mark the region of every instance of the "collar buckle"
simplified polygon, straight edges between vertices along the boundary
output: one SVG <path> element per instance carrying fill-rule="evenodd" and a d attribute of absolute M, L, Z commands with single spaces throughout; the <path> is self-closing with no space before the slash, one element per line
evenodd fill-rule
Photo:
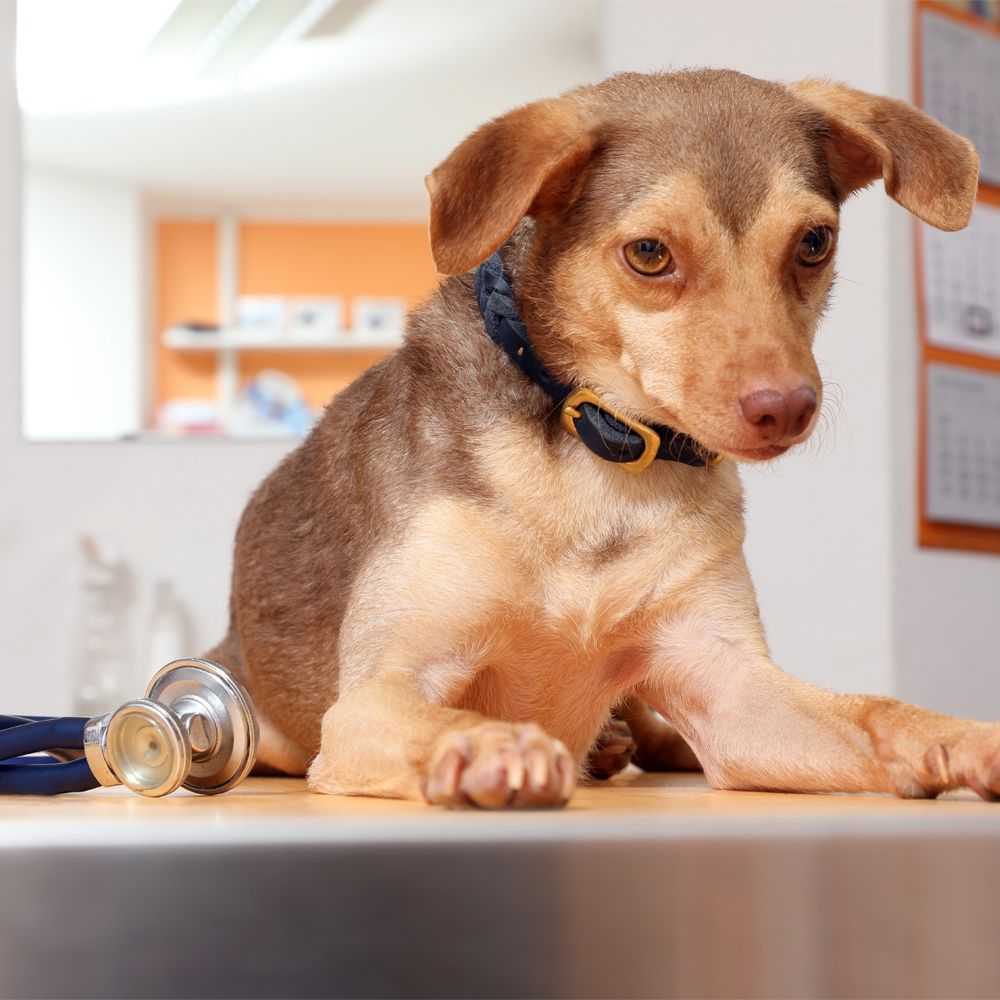
<path fill-rule="evenodd" d="M 477 267 L 475 280 L 476 296 L 487 334 L 522 372 L 551 398 L 560 412 L 560 421 L 565 429 L 599 457 L 633 473 L 641 472 L 657 458 L 694 467 L 715 466 L 722 460 L 722 456 L 709 453 L 688 436 L 665 426 L 643 424 L 605 405 L 593 391 L 582 387 L 574 390 L 547 371 L 533 349 L 528 332 L 519 315 L 510 278 L 498 251 Z M 582 405 L 593 407 L 599 416 L 594 420 L 590 411 L 580 411 Z M 627 429 L 631 441 L 623 442 L 621 428 Z M 636 459 L 632 457 L 638 449 L 637 437 L 643 449 Z"/>
<path fill-rule="evenodd" d="M 578 406 L 585 403 L 593 405 L 605 412 L 639 436 L 644 444 L 644 450 L 638 458 L 628 462 L 618 463 L 618 467 L 632 473 L 639 473 L 649 466 L 656 458 L 661 444 L 661 439 L 658 433 L 643 423 L 636 421 L 607 405 L 592 391 L 585 387 L 580 387 L 572 392 L 562 403 L 560 417 L 562 425 L 575 437 L 581 439 L 575 423 L 582 416 Z"/>

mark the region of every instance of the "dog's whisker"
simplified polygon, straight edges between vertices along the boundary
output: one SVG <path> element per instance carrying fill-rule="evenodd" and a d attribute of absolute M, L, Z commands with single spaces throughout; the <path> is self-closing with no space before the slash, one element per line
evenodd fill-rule
<path fill-rule="evenodd" d="M 876 287 L 838 273 L 837 278 L 837 282 L 845 282 L 864 289 L 879 295 L 886 295 L 899 294 L 885 289 Z"/>
<path fill-rule="evenodd" d="M 828 360 L 817 355 L 815 355 L 817 363 L 821 368 L 835 368 L 847 372 L 855 373 L 856 369 L 852 367 Z M 826 380 L 824 380 L 824 385 L 826 384 Z"/>
<path fill-rule="evenodd" d="M 843 390 L 840 384 L 831 380 L 823 380 L 823 401 L 814 431 L 807 443 L 806 454 L 816 456 L 832 445 L 844 414 L 843 401 Z"/>

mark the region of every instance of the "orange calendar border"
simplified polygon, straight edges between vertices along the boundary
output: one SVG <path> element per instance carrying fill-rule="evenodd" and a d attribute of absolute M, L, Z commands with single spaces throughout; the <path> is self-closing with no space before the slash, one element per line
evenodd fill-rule
<path fill-rule="evenodd" d="M 919 422 L 918 429 L 917 496 L 918 544 L 922 547 L 1000 554 L 1000 529 L 932 520 L 927 515 L 926 476 L 927 470 L 928 364 L 943 363 L 1000 375 L 1000 360 L 931 345 L 928 339 L 925 292 L 923 237 L 919 223 L 914 219 L 914 262 L 916 277 L 918 328 L 920 341 L 920 366 L 918 400 Z M 921 19 L 926 12 L 932 12 L 1000 38 L 1000 25 L 984 20 L 969 12 L 932 0 L 916 0 L 913 21 L 913 91 L 915 103 L 923 107 L 922 82 Z M 1000 187 L 980 182 L 976 200 L 1000 208 Z"/>

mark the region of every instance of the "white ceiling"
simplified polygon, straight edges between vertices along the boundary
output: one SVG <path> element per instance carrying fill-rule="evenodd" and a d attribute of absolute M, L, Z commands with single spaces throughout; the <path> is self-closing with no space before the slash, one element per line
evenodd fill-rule
<path fill-rule="evenodd" d="M 314 214 L 350 218 L 423 218 L 427 208 L 423 177 L 479 122 L 512 107 L 597 77 L 597 0 L 374 0 L 338 34 L 308 38 L 273 49 L 234 87 L 197 88 L 181 82 L 151 98 L 139 88 L 128 66 L 111 49 L 139 42 L 138 55 L 172 6 L 172 0 L 127 0 L 130 20 L 115 37 L 114 16 L 123 14 L 122 0 L 20 0 L 19 70 L 25 126 L 24 157 L 29 164 L 125 181 L 139 186 L 157 208 L 188 210 L 231 208 L 242 212 Z M 69 31 L 72 47 L 51 42 L 69 2 L 77 16 Z M 79 81 L 93 81 L 91 96 Z"/>

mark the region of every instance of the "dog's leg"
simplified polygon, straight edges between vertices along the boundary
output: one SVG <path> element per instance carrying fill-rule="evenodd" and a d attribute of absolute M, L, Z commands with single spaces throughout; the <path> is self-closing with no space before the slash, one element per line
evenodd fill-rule
<path fill-rule="evenodd" d="M 257 712 L 260 734 L 260 743 L 256 763 L 252 772 L 256 775 L 304 776 L 312 759 L 312 755 L 279 730 L 258 708 Z"/>
<path fill-rule="evenodd" d="M 561 806 L 571 797 L 577 768 L 563 744 L 532 724 L 512 724 L 490 720 L 476 713 L 430 704 L 412 674 L 397 671 L 382 673 L 354 687 L 337 700 L 323 717 L 321 750 L 308 772 L 313 789 L 329 793 L 418 799 L 449 806 L 473 805 L 485 808 Z"/>
<path fill-rule="evenodd" d="M 599 780 L 607 780 L 625 769 L 632 760 L 636 750 L 636 745 L 629 724 L 616 713 L 605 724 L 589 753 L 584 768 L 585 776 Z"/>
<path fill-rule="evenodd" d="M 319 754 L 308 772 L 313 789 L 326 792 L 420 799 L 449 806 L 560 806 L 568 800 L 575 784 L 577 764 L 564 745 L 533 724 L 500 722 L 457 705 L 468 692 L 495 636 L 495 620 L 505 613 L 497 595 L 517 593 L 523 571 L 511 557 L 504 520 L 488 508 L 438 496 L 412 516 L 405 535 L 372 557 L 354 587 L 340 630 L 340 653 L 336 678 L 339 695 L 322 719 Z M 498 699 L 482 695 L 465 702 L 468 707 L 525 719 Z"/>
<path fill-rule="evenodd" d="M 690 614 L 664 628 L 654 657 L 652 682 L 644 694 L 668 716 L 695 751 L 711 783 L 718 788 L 834 792 L 890 791 L 905 797 L 932 797 L 951 788 L 970 787 L 984 798 L 996 798 L 1000 792 L 1000 725 L 948 717 L 885 697 L 844 695 L 828 691 L 788 676 L 753 649 L 711 627 L 709 621 Z"/>
<path fill-rule="evenodd" d="M 639 767 L 647 771 L 701 771 L 701 766 L 693 751 L 680 734 L 641 698 L 629 698 L 615 713 L 617 717 L 628 725 L 635 747 L 630 759 Z"/>
<path fill-rule="evenodd" d="M 296 743 L 271 722 L 258 702 L 254 704 L 259 726 L 259 743 L 253 775 L 278 775 L 301 776 L 305 774 L 312 757 L 311 753 Z M 244 684 L 249 684 L 237 634 L 231 626 L 229 631 L 223 640 L 203 655 L 208 659 L 221 664 L 233 673 Z"/>

